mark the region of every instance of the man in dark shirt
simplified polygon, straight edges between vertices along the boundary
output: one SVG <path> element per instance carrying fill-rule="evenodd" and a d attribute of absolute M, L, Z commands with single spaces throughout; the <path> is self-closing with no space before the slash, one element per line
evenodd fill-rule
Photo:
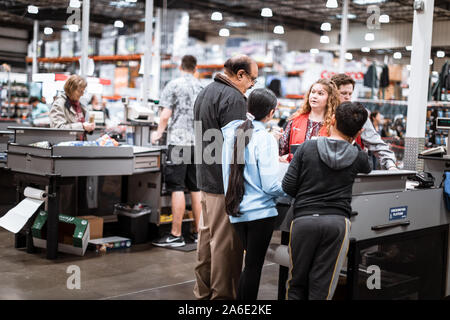
<path fill-rule="evenodd" d="M 209 85 L 199 93 L 194 106 L 194 118 L 196 122 L 196 148 L 195 152 L 197 167 L 197 181 L 201 194 L 202 211 L 198 236 L 197 263 L 195 270 L 196 280 L 194 292 L 197 299 L 235 299 L 242 266 L 243 251 L 241 243 L 230 223 L 225 210 L 225 201 L 221 165 L 223 136 L 220 129 L 233 120 L 245 119 L 247 110 L 245 92 L 255 84 L 258 73 L 258 67 L 255 61 L 246 56 L 241 55 L 228 59 L 224 65 L 224 74 L 219 74 L 214 78 L 214 82 Z"/>
<path fill-rule="evenodd" d="M 349 242 L 351 204 L 353 183 L 357 173 L 369 173 L 371 169 L 367 154 L 357 145 L 351 144 L 355 137 L 360 134 L 368 114 L 364 107 L 359 103 L 346 102 L 338 106 L 332 121 L 331 134 L 329 138 L 321 137 L 316 140 L 309 140 L 300 145 L 295 153 L 282 183 L 283 191 L 295 198 L 294 207 L 294 219 L 291 224 L 291 230 L 289 246 L 292 263 L 287 288 L 287 296 L 288 300 L 317 299 L 331 299 L 334 293 L 341 268 L 345 259 Z"/>

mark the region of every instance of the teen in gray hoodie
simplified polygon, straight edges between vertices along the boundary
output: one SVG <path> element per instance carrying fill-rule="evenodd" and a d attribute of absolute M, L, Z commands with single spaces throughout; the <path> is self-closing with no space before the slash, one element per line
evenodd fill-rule
<path fill-rule="evenodd" d="M 352 188 L 355 177 L 359 173 L 369 173 L 371 169 L 367 154 L 356 145 L 352 145 L 353 139 L 361 133 L 363 125 L 367 119 L 367 110 L 359 103 L 346 102 L 337 107 L 332 121 L 331 134 L 329 138 L 321 137 L 315 140 L 306 141 L 297 149 L 282 183 L 282 188 L 286 193 L 295 198 L 294 207 L 294 219 L 291 224 L 291 228 L 289 246 L 291 261 L 286 297 L 290 300 L 300 300 L 331 299 L 335 291 L 340 270 L 347 254 L 349 239 Z"/>

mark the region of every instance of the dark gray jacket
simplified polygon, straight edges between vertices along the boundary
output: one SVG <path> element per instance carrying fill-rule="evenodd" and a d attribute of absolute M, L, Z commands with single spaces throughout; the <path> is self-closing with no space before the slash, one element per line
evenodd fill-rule
<path fill-rule="evenodd" d="M 246 117 L 246 98 L 224 75 L 220 74 L 214 78 L 214 82 L 210 84 L 201 91 L 197 97 L 194 107 L 194 116 L 196 131 L 195 139 L 197 171 L 197 187 L 202 191 L 209 193 L 220 194 L 224 193 L 221 162 L 222 160 L 222 149 L 223 139 L 221 128 L 234 120 L 244 120 Z M 198 156 L 201 146 L 201 158 Z M 197 131 L 202 133 L 201 137 L 199 137 Z M 201 130 L 197 127 L 201 122 Z M 197 141 L 201 138 L 202 141 Z"/>
<path fill-rule="evenodd" d="M 357 173 L 369 173 L 371 169 L 367 154 L 357 145 L 353 145 L 345 141 L 322 137 L 317 139 L 305 141 L 296 151 L 282 182 L 282 187 L 285 192 L 295 198 L 294 206 L 295 210 L 294 216 L 308 215 L 316 213 L 325 214 L 339 214 L 350 218 L 351 208 L 352 186 Z"/>

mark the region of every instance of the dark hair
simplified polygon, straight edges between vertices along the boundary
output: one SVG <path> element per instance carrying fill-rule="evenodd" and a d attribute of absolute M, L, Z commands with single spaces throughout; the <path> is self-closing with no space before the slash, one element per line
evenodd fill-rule
<path fill-rule="evenodd" d="M 224 67 L 227 72 L 233 75 L 236 75 L 238 71 L 242 69 L 243 70 L 249 74 L 251 73 L 250 66 L 252 61 L 249 57 L 244 55 L 239 55 L 241 56 L 236 56 L 229 59 L 225 62 Z"/>
<path fill-rule="evenodd" d="M 340 132 L 349 137 L 354 137 L 363 126 L 367 120 L 368 116 L 368 112 L 361 103 L 357 102 L 344 102 L 337 107 L 335 113 L 336 123 L 336 127 Z"/>
<path fill-rule="evenodd" d="M 236 129 L 232 159 L 230 166 L 230 173 L 227 191 L 225 197 L 225 206 L 227 214 L 236 217 L 240 216 L 239 207 L 245 193 L 244 180 L 244 175 L 245 161 L 244 157 L 245 153 L 245 147 L 247 146 L 251 139 L 253 127 L 252 121 L 247 119 Z M 248 112 L 252 114 L 255 118 L 255 120 L 263 120 L 277 105 L 277 98 L 269 89 L 255 89 L 249 96 L 247 104 Z"/>
<path fill-rule="evenodd" d="M 181 64 L 181 68 L 184 70 L 193 72 L 194 71 L 195 71 L 197 64 L 197 60 L 194 56 L 190 55 L 186 55 L 182 57 Z"/>
<path fill-rule="evenodd" d="M 369 118 L 370 116 L 370 120 L 373 124 L 374 119 L 376 118 L 379 113 L 378 111 L 373 111 L 371 112 Z"/>
<path fill-rule="evenodd" d="M 29 98 L 29 102 L 27 103 L 32 104 L 35 102 L 39 102 L 40 101 L 39 98 L 38 98 L 34 96 L 33 96 Z"/>
<path fill-rule="evenodd" d="M 337 74 L 332 76 L 331 79 L 336 85 L 337 88 L 340 89 L 338 88 L 342 85 L 352 84 L 353 88 L 355 87 L 355 81 L 349 76 L 345 74 L 341 73 L 342 74 Z"/>

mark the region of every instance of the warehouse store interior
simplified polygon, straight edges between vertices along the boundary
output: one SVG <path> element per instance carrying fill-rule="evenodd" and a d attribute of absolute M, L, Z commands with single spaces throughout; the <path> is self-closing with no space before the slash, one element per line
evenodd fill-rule
<path fill-rule="evenodd" d="M 332 275 L 328 300 L 441 300 L 450 298 L 450 151 L 447 147 L 450 127 L 450 0 L 283 0 L 35 0 L 6 0 L 0 2 L 0 300 L 146 300 L 249 299 L 244 293 L 242 275 L 237 297 L 214 292 L 201 296 L 200 272 L 204 244 L 213 251 L 218 241 L 203 235 L 209 232 L 206 209 L 214 207 L 204 194 L 231 197 L 220 167 L 211 190 L 198 181 L 207 177 L 198 161 L 177 172 L 173 148 L 181 145 L 204 152 L 205 136 L 189 140 L 199 115 L 195 111 L 216 84 L 224 85 L 250 107 L 253 95 L 266 91 L 277 100 L 268 120 L 255 120 L 249 109 L 233 119 L 230 111 L 226 122 L 214 118 L 221 139 L 230 120 L 264 121 L 265 133 L 278 139 L 275 172 L 271 172 L 280 187 L 303 140 L 321 140 L 313 136 L 294 143 L 295 119 L 306 104 L 313 115 L 311 100 L 316 85 L 330 83 L 338 101 L 344 86 L 350 84 L 350 101 L 368 110 L 363 131 L 351 137 L 370 161 L 371 172 L 359 172 L 352 180 L 347 221 L 351 223 Z M 270 199 L 260 210 L 275 212 L 255 294 L 251 299 L 270 300 L 293 299 L 286 284 L 294 269 L 290 244 L 295 199 L 280 189 L 284 195 L 262 191 Z M 249 60 L 252 68 L 227 69 L 239 56 Z M 234 218 L 223 209 L 221 218 L 232 232 Z M 349 79 L 342 86 L 334 79 L 338 74 Z M 247 268 L 250 249 L 246 248 L 242 268 Z M 176 135 L 176 125 L 190 133 Z M 237 87 L 240 80 L 249 83 L 243 90 Z M 247 192 L 239 200 L 243 211 Z M 193 170 L 196 184 L 185 171 Z M 184 89 L 196 91 L 183 96 Z M 319 126 L 329 123 L 323 117 Z"/>

